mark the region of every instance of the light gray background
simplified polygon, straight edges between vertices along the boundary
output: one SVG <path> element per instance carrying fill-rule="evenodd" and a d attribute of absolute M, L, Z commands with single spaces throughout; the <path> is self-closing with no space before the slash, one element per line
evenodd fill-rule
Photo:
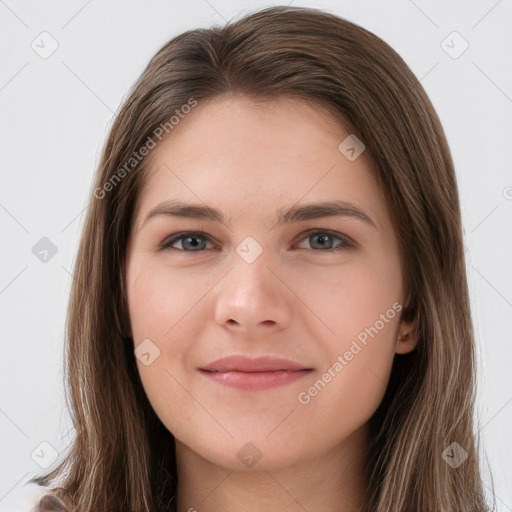
<path fill-rule="evenodd" d="M 71 440 L 70 421 L 64 403 L 62 376 L 62 353 L 66 308 L 73 264 L 82 225 L 85 202 L 113 114 L 153 54 L 172 37 L 188 29 L 224 23 L 232 18 L 279 2 L 206 0 L 182 2 L 34 1 L 0 0 L 0 36 L 2 51 L 0 83 L 0 118 L 1 162 L 0 213 L 2 244 L 0 272 L 1 344 L 0 371 L 2 382 L 0 400 L 0 512 L 26 510 L 36 490 L 22 485 Z M 494 478 L 499 511 L 512 511 L 512 369 L 512 265 L 512 138 L 512 0 L 488 1 L 303 1 L 295 0 L 292 5 L 325 8 L 365 27 L 385 40 L 401 55 L 421 81 L 441 118 L 457 169 L 463 212 L 470 288 L 479 353 L 479 397 L 477 417 L 482 443 L 486 485 L 491 486 L 485 453 Z M 49 237 L 59 251 L 44 263 L 31 250 L 42 237 Z M 58 49 L 45 60 L 30 46 L 50 48 L 50 38 L 39 35 L 46 30 L 58 43 Z M 456 59 L 444 50 L 448 44 L 455 53 L 463 47 L 452 31 L 457 31 L 470 46 Z"/>

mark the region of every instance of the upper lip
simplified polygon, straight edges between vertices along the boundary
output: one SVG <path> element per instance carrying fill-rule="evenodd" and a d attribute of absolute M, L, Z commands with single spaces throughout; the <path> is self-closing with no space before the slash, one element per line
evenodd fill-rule
<path fill-rule="evenodd" d="M 267 356 L 255 358 L 241 355 L 232 355 L 215 360 L 206 366 L 200 368 L 201 370 L 223 372 L 237 371 L 242 372 L 267 372 L 283 370 L 286 371 L 293 371 L 310 370 L 313 369 L 295 361 L 289 360 L 284 358 Z"/>

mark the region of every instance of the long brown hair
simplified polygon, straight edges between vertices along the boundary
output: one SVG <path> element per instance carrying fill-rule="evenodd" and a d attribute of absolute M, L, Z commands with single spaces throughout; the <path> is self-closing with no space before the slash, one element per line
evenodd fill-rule
<path fill-rule="evenodd" d="M 168 510 L 178 483 L 173 437 L 152 410 L 139 379 L 132 344 L 126 341 L 129 330 L 124 280 L 125 254 L 139 194 L 146 178 L 149 158 L 139 158 L 141 150 L 163 130 L 172 137 L 172 116 L 188 112 L 184 107 L 226 93 L 238 93 L 265 100 L 285 95 L 308 101 L 326 109 L 363 142 L 371 159 L 373 175 L 384 194 L 399 243 L 408 298 L 404 315 L 417 320 L 418 343 L 413 353 L 395 356 L 391 377 L 383 401 L 371 419 L 372 438 L 367 461 L 368 490 L 363 510 L 374 512 L 480 512 L 489 510 L 483 490 L 473 418 L 475 402 L 475 350 L 466 274 L 458 193 L 453 163 L 442 126 L 422 86 L 399 55 L 376 35 L 338 16 L 312 8 L 274 7 L 258 11 L 218 28 L 190 30 L 167 42 L 153 57 L 118 112 L 102 154 L 77 255 L 67 319 L 65 370 L 68 406 L 77 433 L 58 468 L 32 480 L 43 485 L 58 481 L 52 490 L 75 512 Z M 468 456 L 457 468 L 447 463 L 445 450 L 450 448 Z"/>

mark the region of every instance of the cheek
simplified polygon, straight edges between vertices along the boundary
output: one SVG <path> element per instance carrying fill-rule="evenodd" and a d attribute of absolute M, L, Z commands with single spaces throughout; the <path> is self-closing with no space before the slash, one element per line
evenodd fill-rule
<path fill-rule="evenodd" d="M 294 289 L 307 307 L 301 314 L 310 326 L 315 328 L 310 335 L 324 341 L 323 345 L 331 355 L 349 348 L 350 340 L 359 337 L 364 340 L 366 329 L 376 325 L 379 331 L 384 327 L 383 320 L 387 328 L 391 323 L 396 330 L 399 316 L 396 310 L 402 296 L 402 281 L 398 259 L 390 257 L 388 261 L 358 255 L 346 265 L 342 265 L 337 268 L 328 267 L 321 269 L 315 268 L 308 272 L 307 268 L 300 272 L 300 279 L 294 277 Z M 387 356 L 393 353 L 394 346 L 390 337 L 385 334 L 387 342 L 382 341 L 382 345 L 388 346 Z"/>
<path fill-rule="evenodd" d="M 147 260 L 134 263 L 127 273 L 128 289 L 128 302 L 130 318 L 135 341 L 153 337 L 163 342 L 170 337 L 175 326 L 191 312 L 199 303 L 204 291 L 191 283 L 187 278 L 186 273 L 165 267 L 160 261 L 151 262 Z"/>
<path fill-rule="evenodd" d="M 298 404 L 298 413 L 303 419 L 303 426 L 299 434 L 304 444 L 321 429 L 324 439 L 318 441 L 318 446 L 335 442 L 348 436 L 366 423 L 377 409 L 383 399 L 389 378 L 394 357 L 395 336 L 398 329 L 400 305 L 397 303 L 384 311 L 384 317 L 372 317 L 366 312 L 355 321 L 348 318 L 345 326 L 339 322 L 339 334 L 325 339 L 329 356 L 328 361 L 310 380 L 306 381 L 296 397 Z M 373 318 L 371 322 L 365 322 L 368 318 Z"/>
<path fill-rule="evenodd" d="M 200 339 L 200 333 L 204 328 L 205 313 L 204 308 L 204 295 L 214 284 L 210 278 L 197 281 L 192 280 L 186 270 L 170 268 L 156 258 L 152 261 L 148 258 L 140 258 L 133 261 L 127 272 L 127 284 L 128 306 L 135 349 L 144 343 L 150 347 L 150 352 L 158 355 L 147 367 L 138 357 L 137 366 L 146 392 L 155 407 L 155 401 L 163 401 L 158 410 L 165 410 L 167 397 L 173 393 L 162 394 L 162 386 L 173 388 L 175 396 L 181 396 L 179 384 L 171 378 L 171 374 L 182 383 L 181 371 L 193 366 L 199 352 L 194 341 Z"/>
<path fill-rule="evenodd" d="M 199 328 L 197 317 L 200 307 L 199 300 L 203 292 L 192 286 L 187 286 L 187 280 L 181 272 L 165 267 L 162 263 L 138 256 L 133 259 L 127 270 L 127 296 L 130 319 L 135 349 L 144 346 L 146 351 L 150 353 L 150 360 L 145 364 L 142 357 L 135 360 L 145 393 L 155 412 L 168 428 L 174 425 L 171 419 L 169 424 L 170 411 L 178 411 L 181 418 L 186 418 L 188 413 L 186 405 L 190 398 L 179 383 L 184 380 L 176 368 L 189 363 L 191 347 L 190 340 L 195 338 L 195 330 Z M 187 336 L 183 336 L 183 331 L 187 331 Z"/>
<path fill-rule="evenodd" d="M 341 269 L 334 278 L 317 281 L 309 280 L 308 306 L 316 307 L 315 313 L 322 321 L 322 336 L 318 335 L 317 343 L 324 353 L 323 364 L 318 373 L 302 389 L 302 395 L 298 397 L 298 402 L 311 412 L 310 418 L 330 416 L 340 426 L 350 417 L 351 426 L 364 423 L 378 407 L 385 392 L 393 362 L 400 317 L 402 284 L 399 262 L 395 259 L 372 261 L 362 259 L 345 271 Z"/>

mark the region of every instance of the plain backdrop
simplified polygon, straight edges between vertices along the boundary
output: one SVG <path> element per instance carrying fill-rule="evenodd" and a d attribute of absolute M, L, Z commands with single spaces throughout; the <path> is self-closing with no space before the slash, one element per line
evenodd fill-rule
<path fill-rule="evenodd" d="M 152 55 L 171 38 L 185 30 L 219 24 L 271 5 L 283 5 L 276 2 L 211 0 L 123 2 L 93 0 L 74 2 L 0 0 L 0 39 L 2 48 L 0 82 L 0 130 L 1 154 L 0 215 L 2 244 L 0 274 L 1 346 L 0 365 L 0 512 L 26 511 L 32 496 L 40 491 L 23 484 L 46 465 L 55 466 L 60 454 L 73 435 L 64 397 L 62 362 L 65 317 L 72 270 L 91 182 L 112 117 Z M 423 84 L 443 124 L 455 163 L 461 198 L 469 281 L 478 347 L 479 376 L 477 425 L 481 438 L 482 460 L 486 486 L 494 479 L 498 511 L 512 511 L 512 268 L 512 30 L 512 1 L 298 1 L 292 5 L 322 8 L 353 21 L 381 37 L 399 53 Z M 38 253 L 40 246 L 49 249 L 44 262 Z"/>

